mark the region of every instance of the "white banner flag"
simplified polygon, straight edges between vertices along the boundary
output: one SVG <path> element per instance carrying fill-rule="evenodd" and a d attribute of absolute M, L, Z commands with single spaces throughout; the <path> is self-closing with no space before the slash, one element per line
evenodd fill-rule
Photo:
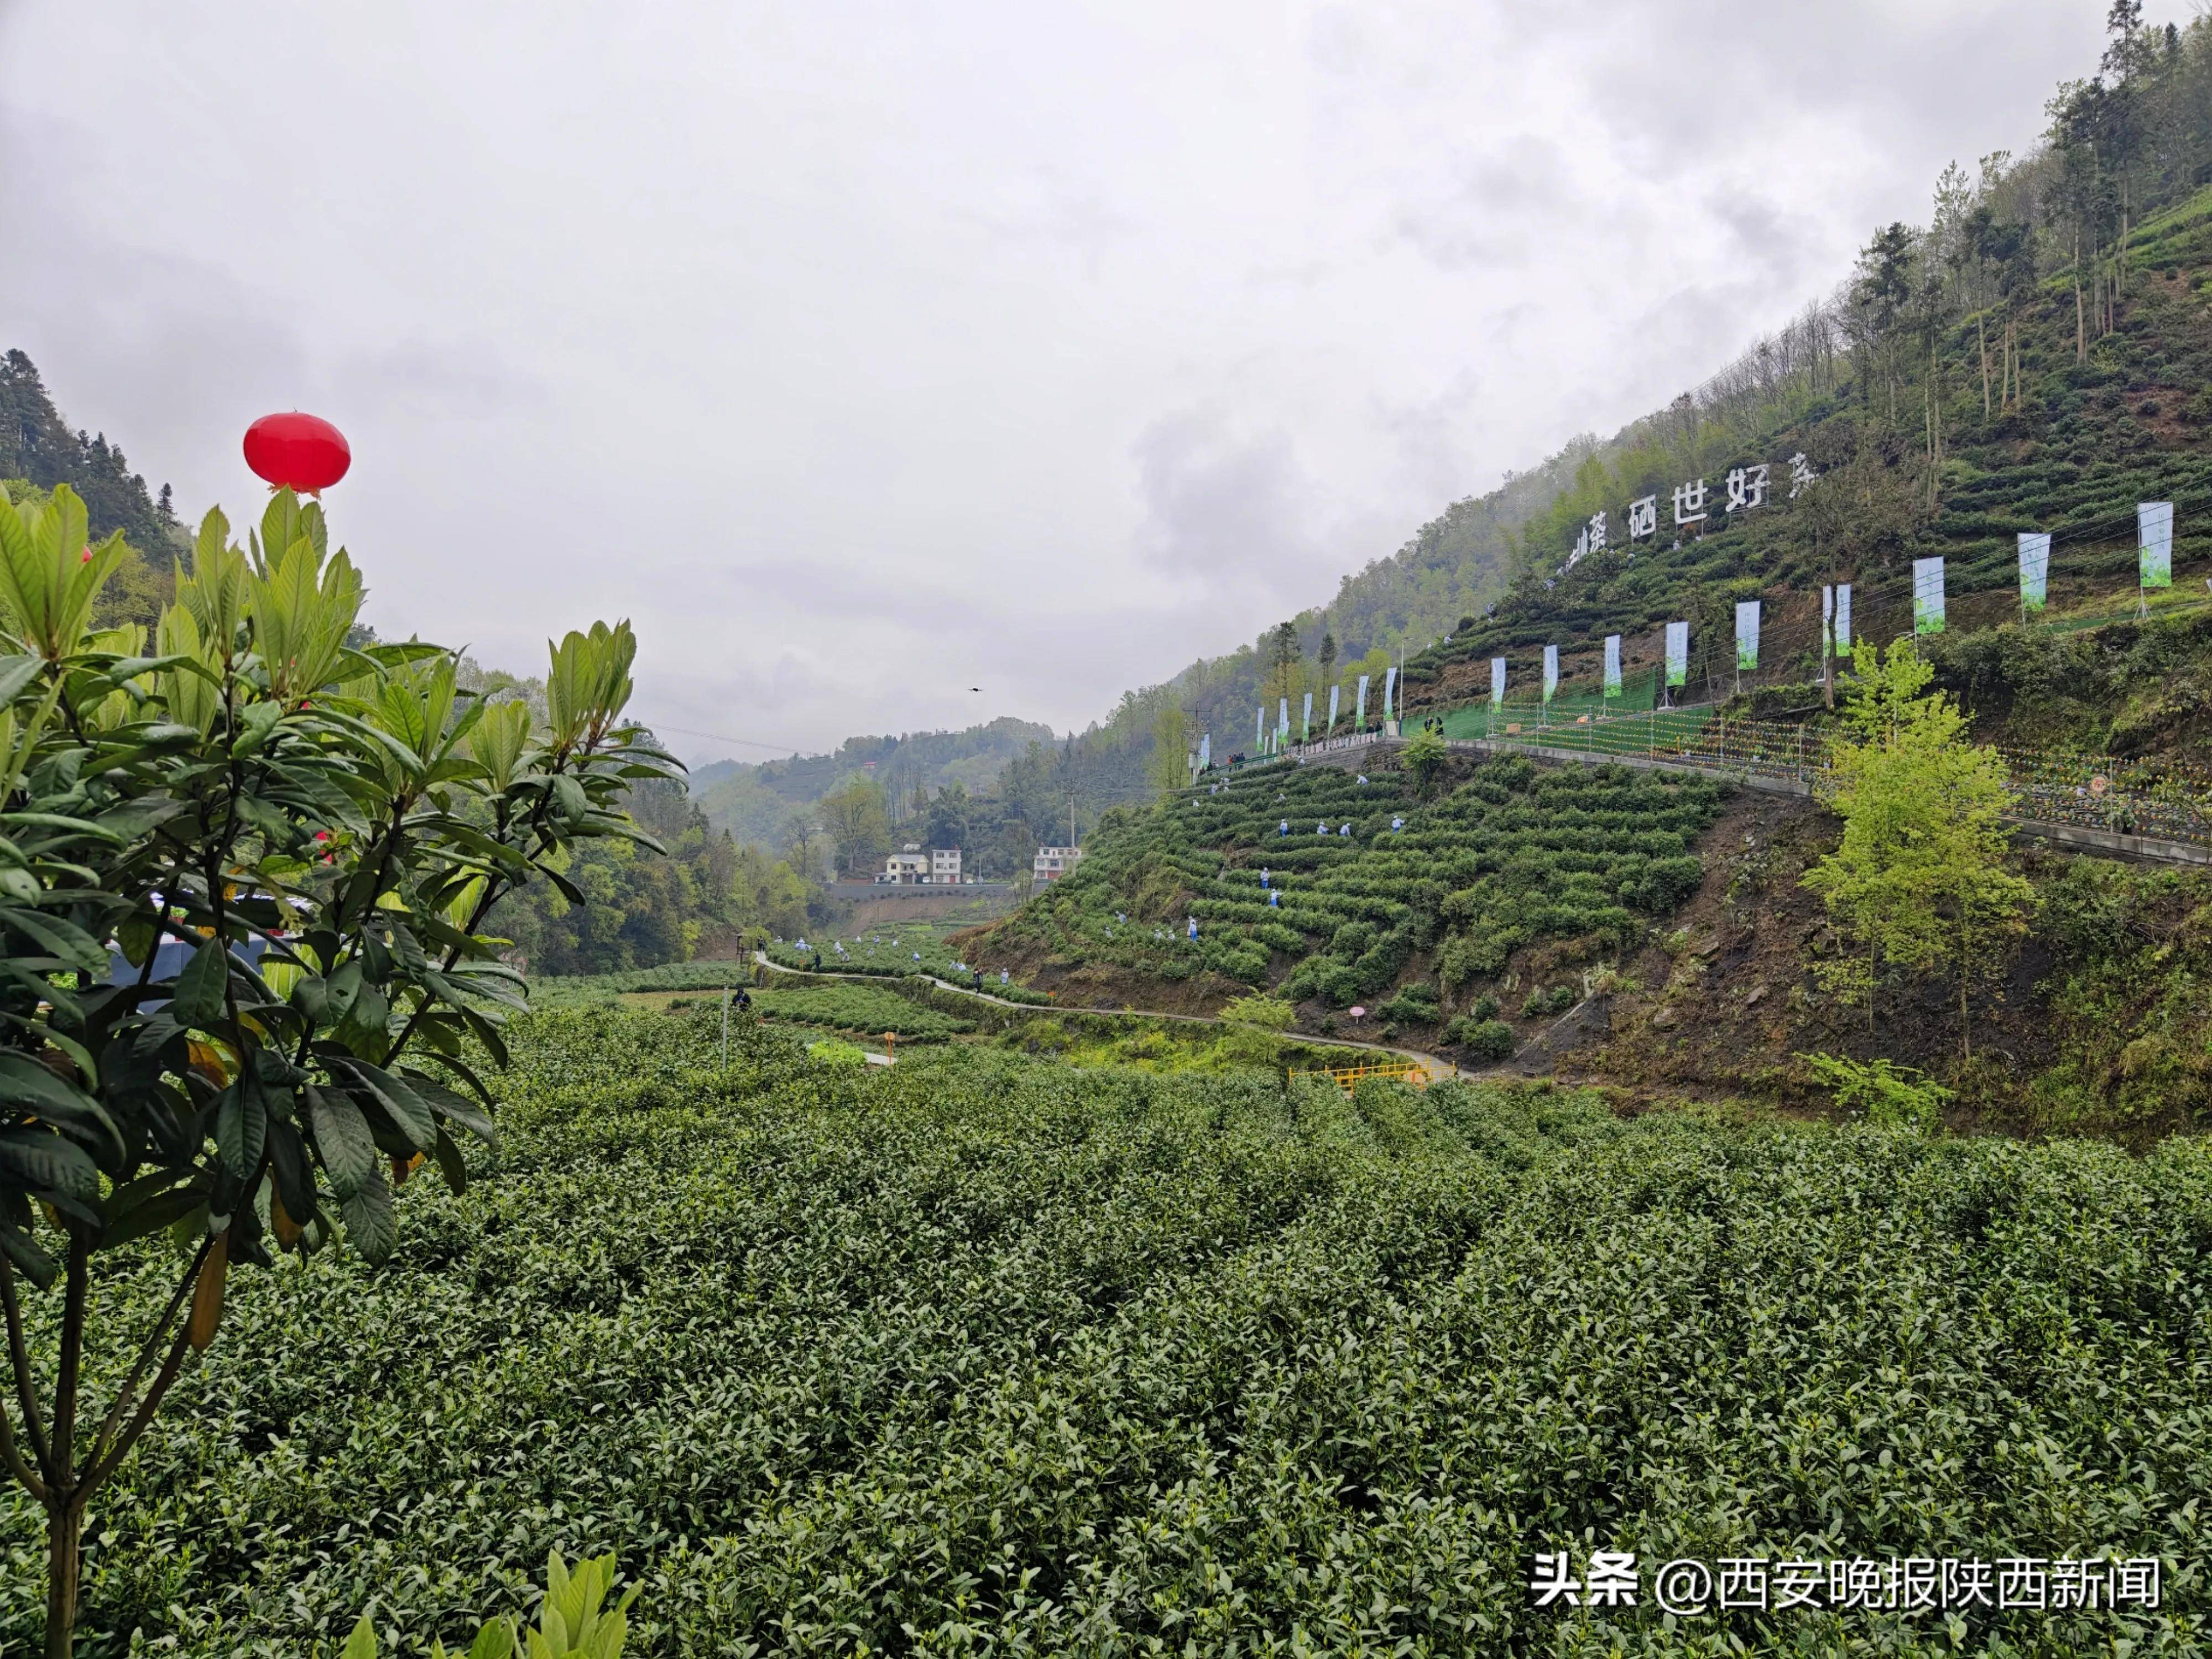
<path fill-rule="evenodd" d="M 1852 585 L 1847 583 L 1837 585 L 1835 591 L 1833 634 L 1834 649 L 1838 656 L 1847 657 L 1851 653 L 1854 638 L 1851 617 Z"/>
<path fill-rule="evenodd" d="M 1493 710 L 1503 703 L 1506 688 L 1506 659 L 1503 655 L 1491 659 L 1491 702 Z"/>
<path fill-rule="evenodd" d="M 1542 692 L 1543 702 L 1547 705 L 1552 699 L 1559 680 L 1559 657 L 1557 645 L 1547 645 L 1544 647 Z"/>
<path fill-rule="evenodd" d="M 1913 564 L 1913 631 L 1916 635 L 1944 632 L 1945 625 L 1945 576 L 1943 558 L 1937 556 L 1914 560 Z"/>
<path fill-rule="evenodd" d="M 2018 551 L 2020 585 L 2023 611 L 2030 614 L 2043 611 L 2046 604 L 2051 536 L 2048 532 L 2021 532 L 2018 536 Z"/>
<path fill-rule="evenodd" d="M 1738 601 L 1735 608 L 1736 663 L 1738 670 L 1754 669 L 1758 666 L 1760 624 L 1760 601 Z"/>
<path fill-rule="evenodd" d="M 1255 753 L 1262 751 L 1265 745 L 1264 705 L 1255 710 Z"/>
<path fill-rule="evenodd" d="M 1689 626 L 1686 621 L 1669 622 L 1666 626 L 1665 647 L 1665 684 L 1670 688 L 1686 686 L 1688 661 Z"/>
<path fill-rule="evenodd" d="M 1279 740 L 1286 738 L 1289 729 L 1289 719 L 1287 697 L 1279 698 L 1279 714 L 1277 733 Z"/>
<path fill-rule="evenodd" d="M 1313 707 L 1313 695 L 1310 691 L 1304 693 L 1302 714 L 1301 741 L 1310 740 Z"/>
<path fill-rule="evenodd" d="M 2140 580 L 2142 589 L 2171 587 L 2171 551 L 2173 510 L 2172 502 L 2149 502 L 2138 504 Z"/>
<path fill-rule="evenodd" d="M 1358 677 L 1356 690 L 1356 702 L 1355 729 L 1364 729 L 1364 711 L 1370 677 L 1364 674 Z"/>
<path fill-rule="evenodd" d="M 1603 695 L 1607 698 L 1619 698 L 1622 694 L 1621 640 L 1620 635 L 1609 635 L 1604 640 Z"/>
<path fill-rule="evenodd" d="M 1338 719 L 1340 684 L 1331 684 L 1328 714 L 1328 730 L 1332 735 Z"/>
<path fill-rule="evenodd" d="M 1210 732 L 1202 737 L 1199 752 L 1200 770 L 1207 769 L 1210 766 Z"/>
<path fill-rule="evenodd" d="M 1393 718 L 1395 683 L 1398 673 L 1397 668 L 1394 665 L 1387 671 L 1382 713 L 1386 721 Z"/>

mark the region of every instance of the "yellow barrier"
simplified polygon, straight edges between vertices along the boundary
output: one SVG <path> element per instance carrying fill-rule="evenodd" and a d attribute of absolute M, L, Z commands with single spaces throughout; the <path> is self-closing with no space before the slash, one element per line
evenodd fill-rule
<path fill-rule="evenodd" d="M 1378 1079 L 1403 1082 L 1417 1088 L 1425 1088 L 1430 1074 L 1425 1067 L 1412 1062 L 1401 1061 L 1321 1070 L 1300 1073 L 1304 1076 L 1324 1077 L 1336 1083 L 1350 1094 L 1362 1079 Z"/>

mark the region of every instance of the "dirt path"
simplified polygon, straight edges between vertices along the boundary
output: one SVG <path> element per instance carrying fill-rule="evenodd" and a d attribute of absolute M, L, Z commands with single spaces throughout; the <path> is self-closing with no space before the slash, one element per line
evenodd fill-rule
<path fill-rule="evenodd" d="M 907 976 L 921 978 L 946 992 L 1034 1016 L 1065 1012 L 1095 1017 L 1140 1018 L 1220 1026 L 1229 1023 L 1216 1017 L 1130 1009 L 1060 1009 L 1006 1000 L 923 974 Z M 1406 1060 L 1421 1066 L 1428 1080 L 1434 1081 L 1467 1074 L 1454 1062 L 1419 1052 L 1346 1038 L 1289 1034 L 1319 1045 L 1360 1049 Z M 881 981 L 885 975 L 791 969 L 769 960 L 764 952 L 756 951 L 753 960 L 779 974 L 827 980 Z"/>

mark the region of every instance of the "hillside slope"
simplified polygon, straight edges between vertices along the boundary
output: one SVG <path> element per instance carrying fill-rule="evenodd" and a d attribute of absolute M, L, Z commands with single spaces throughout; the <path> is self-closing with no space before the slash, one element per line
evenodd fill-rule
<path fill-rule="evenodd" d="M 0 356 L 0 479 L 22 479 L 45 490 L 66 483 L 84 500 L 92 532 L 99 538 L 120 530 L 132 546 L 160 566 L 173 566 L 185 545 L 179 525 L 167 508 L 166 485 L 160 502 L 149 494 L 143 477 L 132 472 L 120 447 L 108 442 L 105 435 L 71 429 L 55 406 L 32 360 L 18 349 Z"/>
<path fill-rule="evenodd" d="M 1620 634 L 1625 679 L 1647 679 L 1661 661 L 1665 623 L 1690 623 L 1689 696 L 1695 700 L 1819 678 L 1821 585 L 1851 583 L 1853 635 L 1882 641 L 1913 629 L 1914 561 L 1945 560 L 1946 629 L 1929 647 L 1954 686 L 2020 742 L 2049 739 L 2135 753 L 2172 752 L 2200 731 L 2194 696 L 2137 705 L 2135 694 L 2182 671 L 2202 679 L 2205 574 L 2212 572 L 2212 191 L 2202 191 L 2133 230 L 2124 243 L 2132 285 L 2111 305 L 2112 329 L 2077 355 L 2072 283 L 2061 275 L 2021 296 L 2003 318 L 1978 311 L 1936 335 L 1934 368 L 1903 392 L 1940 420 L 1937 459 L 1890 418 L 1878 380 L 1804 372 L 1747 414 L 1594 471 L 1530 531 L 1559 562 L 1534 562 L 1492 616 L 1468 617 L 1453 639 L 1408 662 L 1409 699 L 1415 710 L 1488 696 L 1492 656 L 1504 657 L 1513 702 L 1536 696 L 1544 646 L 1559 647 L 1562 696 L 1597 693 L 1605 635 Z M 2173 502 L 2172 588 L 2152 592 L 2151 629 L 2137 627 L 2137 502 Z M 1579 527 L 1602 512 L 1618 536 L 1630 501 L 1656 496 L 1660 533 L 1582 558 L 1562 572 Z M 2017 537 L 2030 531 L 2051 534 L 2048 608 L 2023 625 Z M 1758 510 L 1717 511 L 1726 471 L 1765 461 L 1777 485 Z M 1984 405 L 1979 352 L 2008 328 L 2014 342 L 2011 406 Z M 1754 599 L 1764 607 L 1757 670 L 1736 672 L 1734 605 Z M 1674 487 L 1700 477 L 1716 502 L 1706 521 L 1678 532 L 1671 523 Z M 1822 476 L 1789 500 L 1787 459 L 1802 453 Z M 2114 679 L 2103 659 L 2134 652 L 2153 638 L 2133 672 Z M 2040 720 L 2021 692 L 2057 692 Z M 2102 625 L 2108 632 L 2090 647 L 2070 636 Z"/>
<path fill-rule="evenodd" d="M 963 730 L 849 738 L 832 753 L 750 763 L 725 761 L 702 766 L 691 773 L 692 788 L 709 821 L 744 842 L 767 848 L 780 847 L 791 815 L 811 807 L 857 775 L 878 785 L 894 818 L 910 808 L 916 794 L 957 786 L 966 793 L 981 794 L 994 786 L 1007 765 L 1034 745 L 1052 745 L 1057 739 L 1048 726 L 1003 716 Z"/>
<path fill-rule="evenodd" d="M 1042 983 L 1073 968 L 1105 968 L 1171 984 L 1207 975 L 1217 988 L 1268 986 L 1300 1005 L 1309 1023 L 1327 1030 L 1351 1007 L 1376 1003 L 1381 1018 L 1429 1030 L 1518 982 L 1513 970 L 1550 973 L 1626 949 L 1696 887 L 1703 873 L 1692 846 L 1722 806 L 1727 787 L 1612 768 L 1557 772 L 1515 759 L 1463 769 L 1458 786 L 1423 800 L 1407 774 L 1277 763 L 1248 769 L 1151 811 L 1109 814 L 1077 872 L 977 941 L 975 959 L 990 965 L 1016 963 Z"/>
<path fill-rule="evenodd" d="M 1837 822 L 1811 802 L 1610 765 L 1554 767 L 1510 757 L 1455 763 L 1425 799 L 1405 773 L 1276 763 L 1104 820 L 1078 871 L 1005 921 L 954 939 L 966 960 L 1015 972 L 1067 1005 L 1210 1012 L 1256 988 L 1294 1003 L 1297 1030 L 1327 1036 L 1360 1030 L 1480 1067 L 1571 1075 L 1620 1087 L 1632 1098 L 1747 1097 L 1805 1107 L 1826 1103 L 1806 1056 L 1816 1052 L 1918 1066 L 1952 1087 L 1958 1124 L 2147 1136 L 2212 1117 L 2212 873 L 2023 850 L 2037 896 L 2031 929 L 1994 976 L 1960 989 L 1949 978 L 1882 984 L 1871 1007 L 1847 1005 L 1822 981 L 1839 943 L 1802 877 L 1837 842 Z"/>

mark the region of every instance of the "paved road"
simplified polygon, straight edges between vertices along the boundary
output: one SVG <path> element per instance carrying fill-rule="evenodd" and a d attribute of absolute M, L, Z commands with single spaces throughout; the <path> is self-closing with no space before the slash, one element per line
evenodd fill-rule
<path fill-rule="evenodd" d="M 1130 1009 L 1108 1009 L 1050 1006 L 1017 1002 L 923 974 L 907 976 L 920 977 L 947 992 L 1026 1014 L 1041 1015 L 1065 1012 L 1099 1017 L 1152 1019 L 1219 1026 L 1228 1023 L 1216 1017 Z M 1462 1074 L 1454 1062 L 1419 1052 L 1350 1039 L 1291 1033 L 1303 1040 L 1326 1046 L 1361 1049 L 1406 1060 L 1421 1066 L 1431 1082 Z M 885 975 L 796 969 L 769 961 L 764 952 L 754 951 L 754 961 L 781 974 L 808 978 L 881 981 Z"/>

